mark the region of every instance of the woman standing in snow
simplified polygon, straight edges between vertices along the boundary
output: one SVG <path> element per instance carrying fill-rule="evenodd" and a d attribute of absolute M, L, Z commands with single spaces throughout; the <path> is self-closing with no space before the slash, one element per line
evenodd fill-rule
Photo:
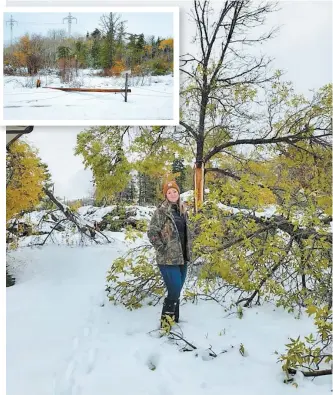
<path fill-rule="evenodd" d="M 168 294 L 164 301 L 161 318 L 161 327 L 169 322 L 167 316 L 171 317 L 175 322 L 179 322 L 179 298 L 187 273 L 187 266 L 191 259 L 191 245 L 190 234 L 188 224 L 188 217 L 185 205 L 180 198 L 180 191 L 179 187 L 175 181 L 171 181 L 164 184 L 163 189 L 163 194 L 166 198 L 157 208 L 152 217 L 148 232 L 148 237 L 156 252 L 156 260 L 166 287 Z"/>

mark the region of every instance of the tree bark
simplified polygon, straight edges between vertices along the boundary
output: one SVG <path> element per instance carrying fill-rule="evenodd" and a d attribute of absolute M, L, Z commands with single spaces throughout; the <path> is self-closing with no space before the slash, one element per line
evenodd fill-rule
<path fill-rule="evenodd" d="M 195 178 L 194 182 L 195 188 L 195 200 L 194 198 L 195 206 L 195 212 L 199 212 L 198 211 L 201 207 L 203 202 L 204 192 L 204 167 L 203 163 L 196 163 L 195 168 Z"/>

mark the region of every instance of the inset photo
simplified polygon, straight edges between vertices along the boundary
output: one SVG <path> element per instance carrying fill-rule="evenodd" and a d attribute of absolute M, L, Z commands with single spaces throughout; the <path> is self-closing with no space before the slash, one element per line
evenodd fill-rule
<path fill-rule="evenodd" d="M 178 7 L 140 7 L 84 8 L 80 7 L 64 8 L 6 8 L 3 14 L 3 111 L 2 124 L 13 125 L 19 121 L 23 124 L 32 122 L 36 125 L 156 125 L 176 125 L 179 121 L 179 13 Z"/>

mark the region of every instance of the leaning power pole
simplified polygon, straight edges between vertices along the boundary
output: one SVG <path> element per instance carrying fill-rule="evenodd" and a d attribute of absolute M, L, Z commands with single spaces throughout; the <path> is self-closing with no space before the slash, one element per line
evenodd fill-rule
<path fill-rule="evenodd" d="M 72 16 L 70 12 L 69 15 L 67 17 L 63 18 L 63 22 L 64 24 L 67 19 L 68 27 L 68 36 L 70 39 L 71 35 L 71 25 L 73 20 L 75 20 L 77 24 L 77 18 Z"/>
<path fill-rule="evenodd" d="M 5 21 L 7 22 L 5 23 L 10 25 L 11 33 L 11 47 L 13 44 L 13 27 L 15 23 L 18 24 L 18 22 L 14 20 L 12 14 L 9 21 Z"/>

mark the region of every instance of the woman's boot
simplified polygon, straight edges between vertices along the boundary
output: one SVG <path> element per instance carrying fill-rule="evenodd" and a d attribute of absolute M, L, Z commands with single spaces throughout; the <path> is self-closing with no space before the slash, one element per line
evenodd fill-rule
<path fill-rule="evenodd" d="M 175 312 L 177 301 L 172 300 L 168 298 L 165 298 L 163 305 L 161 317 L 161 328 L 163 329 L 170 330 L 172 325 L 172 321 L 175 321 Z"/>
<path fill-rule="evenodd" d="M 175 322 L 178 323 L 179 321 L 179 312 L 180 300 L 178 299 L 176 304 L 175 311 Z"/>

